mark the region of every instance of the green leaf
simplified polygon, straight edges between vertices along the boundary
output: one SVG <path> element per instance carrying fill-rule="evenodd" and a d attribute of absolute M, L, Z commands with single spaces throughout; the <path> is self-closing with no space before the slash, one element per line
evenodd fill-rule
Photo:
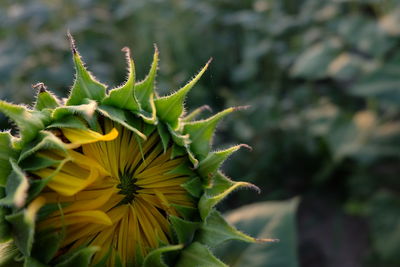
<path fill-rule="evenodd" d="M 278 238 L 280 241 L 276 243 L 254 244 L 233 241 L 220 245 L 215 253 L 230 266 L 235 267 L 243 266 L 262 267 L 297 267 L 298 265 L 296 226 L 295 214 L 299 200 L 296 198 L 288 201 L 272 202 L 264 202 L 248 205 L 227 213 L 225 217 L 228 222 L 249 235 L 260 238 Z"/>
<path fill-rule="evenodd" d="M 157 125 L 157 129 L 158 133 L 161 138 L 161 139 L 163 146 L 164 152 L 165 154 L 168 148 L 170 139 L 170 135 L 166 126 L 161 122 L 160 121 Z"/>
<path fill-rule="evenodd" d="M 186 161 L 182 162 L 182 163 L 171 170 L 170 170 L 165 173 L 166 175 L 170 174 L 185 175 L 191 177 L 195 177 L 196 175 L 191 168 L 190 165 L 188 165 Z"/>
<path fill-rule="evenodd" d="M 182 217 L 186 220 L 196 221 L 200 221 L 200 218 L 198 213 L 198 209 L 193 207 L 181 206 L 182 205 L 171 204 L 171 206 L 175 208 L 180 215 Z"/>
<path fill-rule="evenodd" d="M 173 141 L 178 145 L 184 147 L 184 154 L 188 155 L 189 159 L 192 163 L 195 169 L 198 165 L 198 161 L 197 159 L 190 149 L 190 145 L 191 141 L 188 134 L 184 135 L 181 134 L 172 129 L 170 125 L 168 125 L 168 129 Z M 177 148 L 175 146 L 172 155 L 173 159 L 177 154 L 175 153 L 181 153 L 182 151 L 183 150 Z"/>
<path fill-rule="evenodd" d="M 22 161 L 19 164 L 21 168 L 25 171 L 34 171 L 46 168 L 60 164 L 62 162 L 59 160 L 55 160 L 51 158 L 35 154 L 26 158 Z"/>
<path fill-rule="evenodd" d="M 31 254 L 32 245 L 34 240 L 34 222 L 27 214 L 26 210 L 22 210 L 16 213 L 6 216 L 7 221 L 11 224 L 12 228 L 13 238 L 15 243 L 18 248 L 23 254 L 26 257 L 30 256 Z"/>
<path fill-rule="evenodd" d="M 151 108 L 151 112 L 145 111 L 147 110 L 142 110 L 138 113 L 136 114 L 138 115 L 142 118 L 145 123 L 150 124 L 156 125 L 158 122 L 158 120 L 156 114 L 156 110 L 154 102 L 154 94 L 151 94 L 149 100 L 149 104 Z"/>
<path fill-rule="evenodd" d="M 222 243 L 229 240 L 238 240 L 251 243 L 257 242 L 257 239 L 249 236 L 239 231 L 227 223 L 223 217 L 221 216 L 219 212 L 214 210 L 209 215 L 196 236 L 196 240 L 205 245 L 211 248 L 215 248 Z"/>
<path fill-rule="evenodd" d="M 183 87 L 176 92 L 168 96 L 162 97 L 155 100 L 155 104 L 157 112 L 157 116 L 163 121 L 171 125 L 172 129 L 177 129 L 179 125 L 179 118 L 182 114 L 184 110 L 184 101 L 187 94 L 194 85 L 196 84 L 208 67 L 210 60 L 193 79 Z"/>
<path fill-rule="evenodd" d="M 61 208 L 65 208 L 72 204 L 70 203 L 48 203 L 43 206 L 37 214 L 36 219 L 37 217 L 37 221 L 40 221 L 45 219 L 49 217 L 49 215 L 53 213 L 53 212 L 60 211 Z M 43 234 L 41 233 L 37 234 L 39 235 Z"/>
<path fill-rule="evenodd" d="M 132 131 L 138 136 L 144 140 L 148 139 L 147 138 L 145 134 L 138 130 L 135 126 L 137 124 L 136 120 L 138 119 L 134 116 L 134 114 L 128 111 L 115 108 L 110 106 L 102 105 L 98 107 L 98 110 L 101 114 L 110 119 L 121 124 L 123 126 Z"/>
<path fill-rule="evenodd" d="M 158 50 L 155 45 L 155 50 L 151 67 L 149 73 L 144 80 L 140 82 L 135 85 L 135 94 L 136 98 L 140 104 L 141 110 L 138 114 L 146 123 L 151 124 L 157 124 L 157 118 L 156 109 L 154 101 L 155 93 L 154 91 L 155 87 L 155 79 L 157 71 L 158 65 Z"/>
<path fill-rule="evenodd" d="M 17 152 L 13 149 L 12 144 L 12 137 L 10 133 L 8 132 L 0 132 L 0 186 L 5 186 L 7 181 L 7 178 L 11 172 L 12 168 L 9 160 L 11 158 L 15 159 L 17 156 Z"/>
<path fill-rule="evenodd" d="M 184 147 L 190 144 L 190 142 L 189 135 L 182 135 L 179 133 L 175 131 L 169 126 L 168 125 L 168 129 L 172 139 L 176 144 L 182 147 Z"/>
<path fill-rule="evenodd" d="M 238 188 L 247 187 L 256 190 L 259 194 L 260 189 L 254 185 L 250 183 L 244 182 L 235 182 L 229 179 L 221 173 L 219 172 L 212 177 L 211 184 L 206 188 L 205 192 L 201 197 L 199 203 L 199 208 L 200 214 L 202 219 L 205 220 L 212 210 L 213 207 L 221 201 L 228 195 Z"/>
<path fill-rule="evenodd" d="M 172 147 L 171 159 L 173 159 L 179 156 L 186 155 L 186 149 L 184 147 L 177 145 L 179 144 L 174 143 Z"/>
<path fill-rule="evenodd" d="M 158 63 L 158 57 L 159 53 L 157 48 L 155 45 L 155 48 L 152 65 L 148 74 L 144 80 L 140 82 L 135 85 L 135 93 L 136 97 L 140 104 L 143 109 L 148 112 L 153 113 L 155 110 L 153 98 L 154 95 L 155 79 L 157 73 Z"/>
<path fill-rule="evenodd" d="M 208 248 L 198 242 L 194 242 L 188 247 L 183 250 L 181 254 L 180 258 L 175 267 L 186 267 L 190 266 L 203 267 L 228 267 L 218 259 L 210 252 Z"/>
<path fill-rule="evenodd" d="M 139 128 L 143 129 L 141 131 L 144 135 L 148 137 L 155 131 L 157 126 L 155 125 L 144 123 L 140 120 L 137 120 L 138 123 L 136 125 L 138 126 L 135 128 Z"/>
<path fill-rule="evenodd" d="M 150 252 L 145 258 L 142 266 L 145 267 L 168 267 L 168 265 L 164 262 L 162 258 L 163 254 L 168 252 L 175 251 L 179 250 L 183 248 L 183 245 L 174 245 L 172 246 L 167 246 L 156 249 Z"/>
<path fill-rule="evenodd" d="M 75 252 L 69 257 L 65 260 L 55 265 L 55 267 L 85 267 L 89 266 L 92 256 L 100 249 L 97 247 L 83 247 Z"/>
<path fill-rule="evenodd" d="M 187 115 L 182 118 L 182 121 L 185 122 L 189 122 L 194 120 L 199 116 L 206 110 L 211 112 L 212 111 L 210 107 L 208 105 L 204 105 L 196 109 Z"/>
<path fill-rule="evenodd" d="M 26 201 L 27 196 L 27 192 L 29 188 L 29 183 L 27 178 L 23 172 L 14 160 L 10 158 L 10 162 L 12 169 L 12 171 L 7 180 L 7 183 L 5 188 L 5 192 L 6 197 L 0 200 L 0 205 L 12 206 L 12 205 L 19 208 L 24 206 Z"/>
<path fill-rule="evenodd" d="M 36 233 L 35 238 L 32 249 L 32 256 L 37 259 L 44 263 L 48 264 L 51 260 L 56 254 L 60 246 L 61 242 L 65 235 L 61 232 L 38 232 L 40 233 Z"/>
<path fill-rule="evenodd" d="M 211 178 L 211 182 L 210 186 L 206 187 L 206 194 L 212 196 L 214 196 L 220 194 L 234 186 L 238 183 L 242 183 L 244 184 L 240 186 L 247 186 L 256 191 L 260 194 L 260 189 L 256 186 L 250 183 L 244 182 L 237 182 L 233 181 L 227 177 L 221 172 L 217 172 L 216 175 L 212 176 Z"/>
<path fill-rule="evenodd" d="M 24 267 L 48 267 L 48 265 L 42 263 L 36 259 L 32 257 L 29 257 L 25 258 L 25 260 Z"/>
<path fill-rule="evenodd" d="M 97 127 L 97 119 L 96 114 L 95 112 L 98 105 L 96 101 L 89 99 L 86 98 L 82 100 L 82 104 L 73 106 L 63 106 L 55 109 L 52 114 L 52 118 L 54 123 L 58 123 L 63 122 L 65 123 L 68 122 L 63 120 L 67 120 L 70 116 L 74 115 L 78 115 L 85 119 L 89 124 L 93 128 Z"/>
<path fill-rule="evenodd" d="M 76 49 L 74 41 L 71 35 L 69 35 L 73 56 L 73 60 L 75 65 L 76 73 L 76 77 L 66 104 L 67 106 L 84 104 L 84 99 L 89 99 L 101 102 L 105 96 L 106 86 L 96 80 L 86 69 L 83 62 L 82 63 L 81 57 Z"/>
<path fill-rule="evenodd" d="M 201 198 L 200 197 L 203 192 L 203 185 L 201 180 L 199 177 L 195 177 L 180 185 L 184 188 L 193 196 L 197 198 Z"/>
<path fill-rule="evenodd" d="M 38 179 L 30 180 L 30 185 L 27 202 L 29 202 L 35 199 L 41 192 L 52 178 L 61 170 L 65 163 L 66 163 L 72 160 L 69 156 L 68 154 L 64 159 L 59 161 L 58 165 L 52 166 L 55 168 L 52 174 L 47 177 L 48 178 L 42 179 Z"/>
<path fill-rule="evenodd" d="M 399 91 L 400 83 L 400 68 L 397 62 L 380 66 L 375 70 L 368 73 L 362 76 L 360 80 L 350 88 L 349 92 L 356 96 L 369 98 L 378 100 L 378 103 L 384 107 L 390 105 L 397 108 L 400 100 L 400 95 Z"/>
<path fill-rule="evenodd" d="M 138 245 L 136 248 L 135 255 L 135 262 L 136 266 L 143 266 L 144 257 L 141 251 L 141 249 Z M 118 254 L 117 255 L 118 257 Z"/>
<path fill-rule="evenodd" d="M 28 157 L 41 150 L 52 149 L 60 150 L 66 152 L 65 146 L 63 142 L 52 133 L 48 131 L 41 131 L 36 139 L 24 147 L 19 158 L 19 162 L 21 162 Z"/>
<path fill-rule="evenodd" d="M 336 57 L 340 53 L 341 45 L 339 41 L 335 39 L 331 39 L 312 46 L 305 50 L 296 60 L 291 70 L 291 75 L 295 77 L 307 78 L 311 79 L 319 79 L 323 78 L 327 76 L 328 68 L 330 64 Z"/>
<path fill-rule="evenodd" d="M 92 264 L 93 267 L 102 267 L 106 266 L 109 259 L 109 257 L 113 248 L 111 247 L 110 246 L 109 250 L 96 264 Z M 115 260 L 114 267 L 120 266 L 121 264 L 119 254 L 116 254 L 116 258 Z M 117 264 L 117 260 L 119 261 Z"/>
<path fill-rule="evenodd" d="M 19 129 L 21 138 L 21 142 L 20 146 L 34 139 L 39 131 L 45 128 L 45 124 L 49 121 L 48 113 L 29 110 L 25 107 L 8 103 L 4 101 L 0 100 L 0 112 L 4 113 L 8 117 L 16 123 Z"/>
<path fill-rule="evenodd" d="M 351 80 L 355 77 L 361 76 L 362 68 L 369 62 L 365 60 L 360 56 L 346 52 L 343 52 L 334 59 L 330 64 L 328 68 L 328 73 L 330 77 L 338 80 L 342 80 L 346 81 Z"/>
<path fill-rule="evenodd" d="M 107 105 L 123 109 L 127 109 L 133 111 L 140 111 L 140 105 L 135 95 L 135 69 L 134 62 L 130 56 L 130 49 L 126 47 L 121 50 L 125 52 L 129 67 L 129 72 L 128 79 L 125 84 L 120 87 L 111 90 L 102 103 L 103 105 Z"/>
<path fill-rule="evenodd" d="M 0 245 L 5 242 L 9 241 L 12 238 L 11 233 L 11 228 L 9 224 L 5 219 L 5 217 L 8 213 L 7 209 L 4 207 L 0 207 Z"/>
<path fill-rule="evenodd" d="M 12 236 L 11 235 L 11 231 L 9 223 L 5 220 L 5 216 L 9 214 L 9 209 L 5 207 L 0 207 L 0 246 L 2 246 L 2 243 L 6 242 L 10 240 Z M 5 189 L 0 187 L 0 198 L 3 198 L 5 195 Z M 0 266 L 2 266 L 1 263 L 1 252 L 0 254 Z"/>
<path fill-rule="evenodd" d="M 67 116 L 76 115 L 80 115 L 86 119 L 92 120 L 91 119 L 95 112 L 98 105 L 95 101 L 89 99 L 85 99 L 85 103 L 83 104 L 78 105 L 74 106 L 64 106 L 57 108 L 53 111 L 52 116 L 53 121 L 55 120 L 59 120 L 63 119 Z"/>
<path fill-rule="evenodd" d="M 72 115 L 66 115 L 66 116 L 56 120 L 52 120 L 54 121 L 46 127 L 48 128 L 68 128 L 83 129 L 87 129 L 87 125 L 82 118 Z"/>
<path fill-rule="evenodd" d="M 205 158 L 209 153 L 214 133 L 219 121 L 228 114 L 238 109 L 239 108 L 228 108 L 207 119 L 193 122 L 186 123 L 184 126 L 184 134 L 190 134 L 190 139 L 192 143 L 190 145 L 191 151 L 201 158 Z"/>
<path fill-rule="evenodd" d="M 12 230 L 13 239 L 16 245 L 22 254 L 26 257 L 30 256 L 34 239 L 36 215 L 45 202 L 45 200 L 43 197 L 39 197 L 30 203 L 28 207 L 17 212 L 6 216 L 6 220 L 10 223 Z"/>
<path fill-rule="evenodd" d="M 59 101 L 56 96 L 46 90 L 46 88 L 43 83 L 39 83 L 34 87 L 39 89 L 36 102 L 35 105 L 35 109 L 40 111 L 44 109 L 54 109 L 58 107 L 59 105 Z"/>
<path fill-rule="evenodd" d="M 218 151 L 209 153 L 205 159 L 201 161 L 200 162 L 198 170 L 199 174 L 203 177 L 207 177 L 210 175 L 215 173 L 220 167 L 223 162 L 232 154 L 238 150 L 242 147 L 246 147 L 250 149 L 252 148 L 247 145 L 243 144 L 235 146 L 234 146 L 225 150 Z"/>
<path fill-rule="evenodd" d="M 122 261 L 119 254 L 117 253 L 115 258 L 114 265 L 116 267 L 124 267 L 122 263 Z"/>
<path fill-rule="evenodd" d="M 196 231 L 200 226 L 201 225 L 197 222 L 193 222 L 181 219 L 181 218 L 174 216 L 169 216 L 169 219 L 172 225 L 176 235 L 177 235 L 178 241 L 181 244 L 189 244 L 192 242 L 194 235 Z"/>

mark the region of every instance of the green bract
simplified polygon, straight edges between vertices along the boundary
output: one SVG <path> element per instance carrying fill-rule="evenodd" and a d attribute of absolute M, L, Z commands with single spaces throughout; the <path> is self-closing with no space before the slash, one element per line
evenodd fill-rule
<path fill-rule="evenodd" d="M 165 214 L 170 226 L 172 234 L 168 243 L 162 242 L 147 253 L 137 250 L 128 252 L 136 255 L 135 260 L 126 265 L 145 266 L 226 266 L 211 253 L 214 247 L 227 240 L 235 239 L 247 242 L 259 241 L 240 232 L 228 224 L 214 207 L 231 192 L 240 187 L 258 188 L 248 183 L 231 181 L 219 169 L 222 163 L 233 153 L 245 145 L 240 145 L 219 151 L 212 151 L 211 145 L 214 132 L 220 120 L 238 108 L 229 108 L 207 119 L 194 120 L 205 108 L 200 108 L 187 115 L 184 110 L 184 101 L 187 94 L 205 71 L 209 63 L 186 85 L 170 95 L 158 97 L 154 90 L 158 59 L 158 51 L 156 47 L 150 71 L 144 81 L 136 82 L 134 64 L 127 48 L 123 49 L 127 56 L 129 67 L 129 75 L 127 81 L 120 87 L 107 91 L 106 86 L 96 80 L 86 69 L 71 37 L 73 57 L 76 70 L 76 78 L 67 100 L 61 101 L 46 89 L 43 84 L 38 84 L 38 95 L 33 109 L 0 101 L 0 111 L 9 117 L 19 127 L 19 136 L 15 137 L 8 132 L 0 132 L 0 234 L 1 248 L 0 265 L 20 266 L 86 266 L 93 265 L 92 258 L 99 249 L 95 246 L 81 246 L 71 251 L 60 249 L 63 242 L 67 237 L 64 229 L 44 232 L 38 228 L 38 221 L 45 219 L 51 214 L 58 211 L 63 219 L 64 206 L 59 203 L 46 203 L 39 197 L 53 180 L 55 175 L 71 160 L 71 144 L 65 141 L 65 136 L 60 136 L 60 132 L 77 131 L 99 132 L 99 121 L 106 120 L 126 131 L 133 132 L 139 146 L 153 134 L 157 134 L 162 146 L 164 155 L 169 150 L 171 160 L 177 157 L 189 159 L 187 165 L 172 171 L 185 173 L 189 179 L 181 185 L 194 202 L 194 207 L 172 205 L 179 215 Z M 120 192 L 126 192 L 130 194 L 120 205 L 135 201 L 135 192 L 141 188 L 128 179 Z M 55 174 L 45 177 L 39 175 L 40 171 L 52 167 Z M 42 155 L 48 150 L 66 157 L 46 157 Z M 96 266 L 111 265 L 105 256 Z M 123 261 L 117 257 L 113 264 L 121 266 Z"/>

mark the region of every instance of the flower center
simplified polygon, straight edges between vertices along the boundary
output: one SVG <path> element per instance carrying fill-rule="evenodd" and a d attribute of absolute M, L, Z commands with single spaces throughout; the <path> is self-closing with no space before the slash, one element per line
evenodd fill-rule
<path fill-rule="evenodd" d="M 117 188 L 121 190 L 117 193 L 120 194 L 125 195 L 124 199 L 123 199 L 119 202 L 117 206 L 119 205 L 128 204 L 132 203 L 134 199 L 137 194 L 137 191 L 142 188 L 136 185 L 137 179 L 132 177 L 132 175 L 128 173 L 120 173 L 119 178 L 120 176 L 120 182 L 117 186 Z"/>

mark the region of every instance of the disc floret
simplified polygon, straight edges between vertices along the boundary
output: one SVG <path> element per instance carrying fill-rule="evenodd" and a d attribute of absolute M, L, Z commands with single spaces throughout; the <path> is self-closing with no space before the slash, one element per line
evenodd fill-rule
<path fill-rule="evenodd" d="M 120 181 L 120 182 L 117 186 L 117 188 L 121 190 L 117 193 L 123 195 L 124 195 L 124 199 L 118 204 L 128 204 L 132 203 L 136 195 L 138 190 L 142 188 L 136 185 L 137 180 L 136 178 L 132 178 L 132 174 L 126 173 L 122 173 L 119 175 Z"/>

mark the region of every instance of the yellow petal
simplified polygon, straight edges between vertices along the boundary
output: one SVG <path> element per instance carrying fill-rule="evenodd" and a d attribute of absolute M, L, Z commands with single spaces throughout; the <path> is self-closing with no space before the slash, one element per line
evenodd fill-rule
<path fill-rule="evenodd" d="M 67 230 L 65 238 L 62 243 L 62 247 L 70 244 L 80 239 L 84 238 L 88 236 L 96 235 L 97 233 L 101 232 L 107 228 L 111 227 L 109 226 L 98 224 L 90 224 L 84 223 L 86 224 L 78 224 L 72 225 L 65 230 Z M 112 225 L 111 228 L 113 227 Z"/>
<path fill-rule="evenodd" d="M 110 227 L 106 229 L 105 229 L 97 234 L 97 235 L 91 243 L 91 246 L 96 246 L 100 247 L 100 252 L 96 253 L 93 259 L 93 264 L 97 263 L 105 256 L 106 256 L 112 246 L 112 242 L 114 237 L 113 235 L 115 231 L 115 227 Z"/>
<path fill-rule="evenodd" d="M 58 228 L 64 225 L 69 225 L 83 223 L 88 223 L 108 225 L 109 226 L 113 224 L 109 216 L 105 213 L 101 211 L 95 210 L 90 211 L 81 211 L 67 214 L 62 217 L 60 216 L 54 217 L 44 220 L 41 226 L 44 226 Z"/>
<path fill-rule="evenodd" d="M 46 201 L 44 197 L 39 196 L 34 200 L 29 205 L 26 212 L 26 216 L 27 216 L 29 220 L 34 221 L 36 216 L 36 214 L 41 207 L 46 203 Z"/>
<path fill-rule="evenodd" d="M 70 203 L 72 204 L 68 206 L 64 208 L 63 207 L 62 213 L 67 214 L 79 211 L 86 211 L 99 209 L 101 207 L 110 199 L 111 195 L 115 192 L 114 188 L 107 190 L 102 190 L 104 193 L 101 194 L 97 197 L 91 199 L 83 200 L 76 200 Z M 52 214 L 52 216 L 56 216 L 61 214 L 61 210 L 57 212 Z"/>
<path fill-rule="evenodd" d="M 114 128 L 107 134 L 103 135 L 97 132 L 90 130 L 85 130 L 69 128 L 65 128 L 61 130 L 65 136 L 71 143 L 72 144 L 67 144 L 67 147 L 71 149 L 79 147 L 80 145 L 94 143 L 100 141 L 110 141 L 115 139 L 118 135 L 118 131 Z"/>
<path fill-rule="evenodd" d="M 54 175 L 50 181 L 47 185 L 52 189 L 57 192 L 61 195 L 66 196 L 71 196 L 82 190 L 94 182 L 99 176 L 99 172 L 95 168 L 91 168 L 89 175 L 83 179 L 72 176 L 65 172 L 61 172 L 54 174 L 54 171 L 50 169 L 43 169 L 33 173 L 43 178 L 47 178 Z"/>
<path fill-rule="evenodd" d="M 95 167 L 104 175 L 108 175 L 109 177 L 110 173 L 106 170 L 105 170 L 103 166 L 100 165 L 97 161 L 92 159 L 92 158 L 86 156 L 73 150 L 68 150 L 68 152 L 71 157 L 73 162 L 74 162 L 78 165 L 85 167 L 89 167 L 88 169 L 91 167 Z"/>

